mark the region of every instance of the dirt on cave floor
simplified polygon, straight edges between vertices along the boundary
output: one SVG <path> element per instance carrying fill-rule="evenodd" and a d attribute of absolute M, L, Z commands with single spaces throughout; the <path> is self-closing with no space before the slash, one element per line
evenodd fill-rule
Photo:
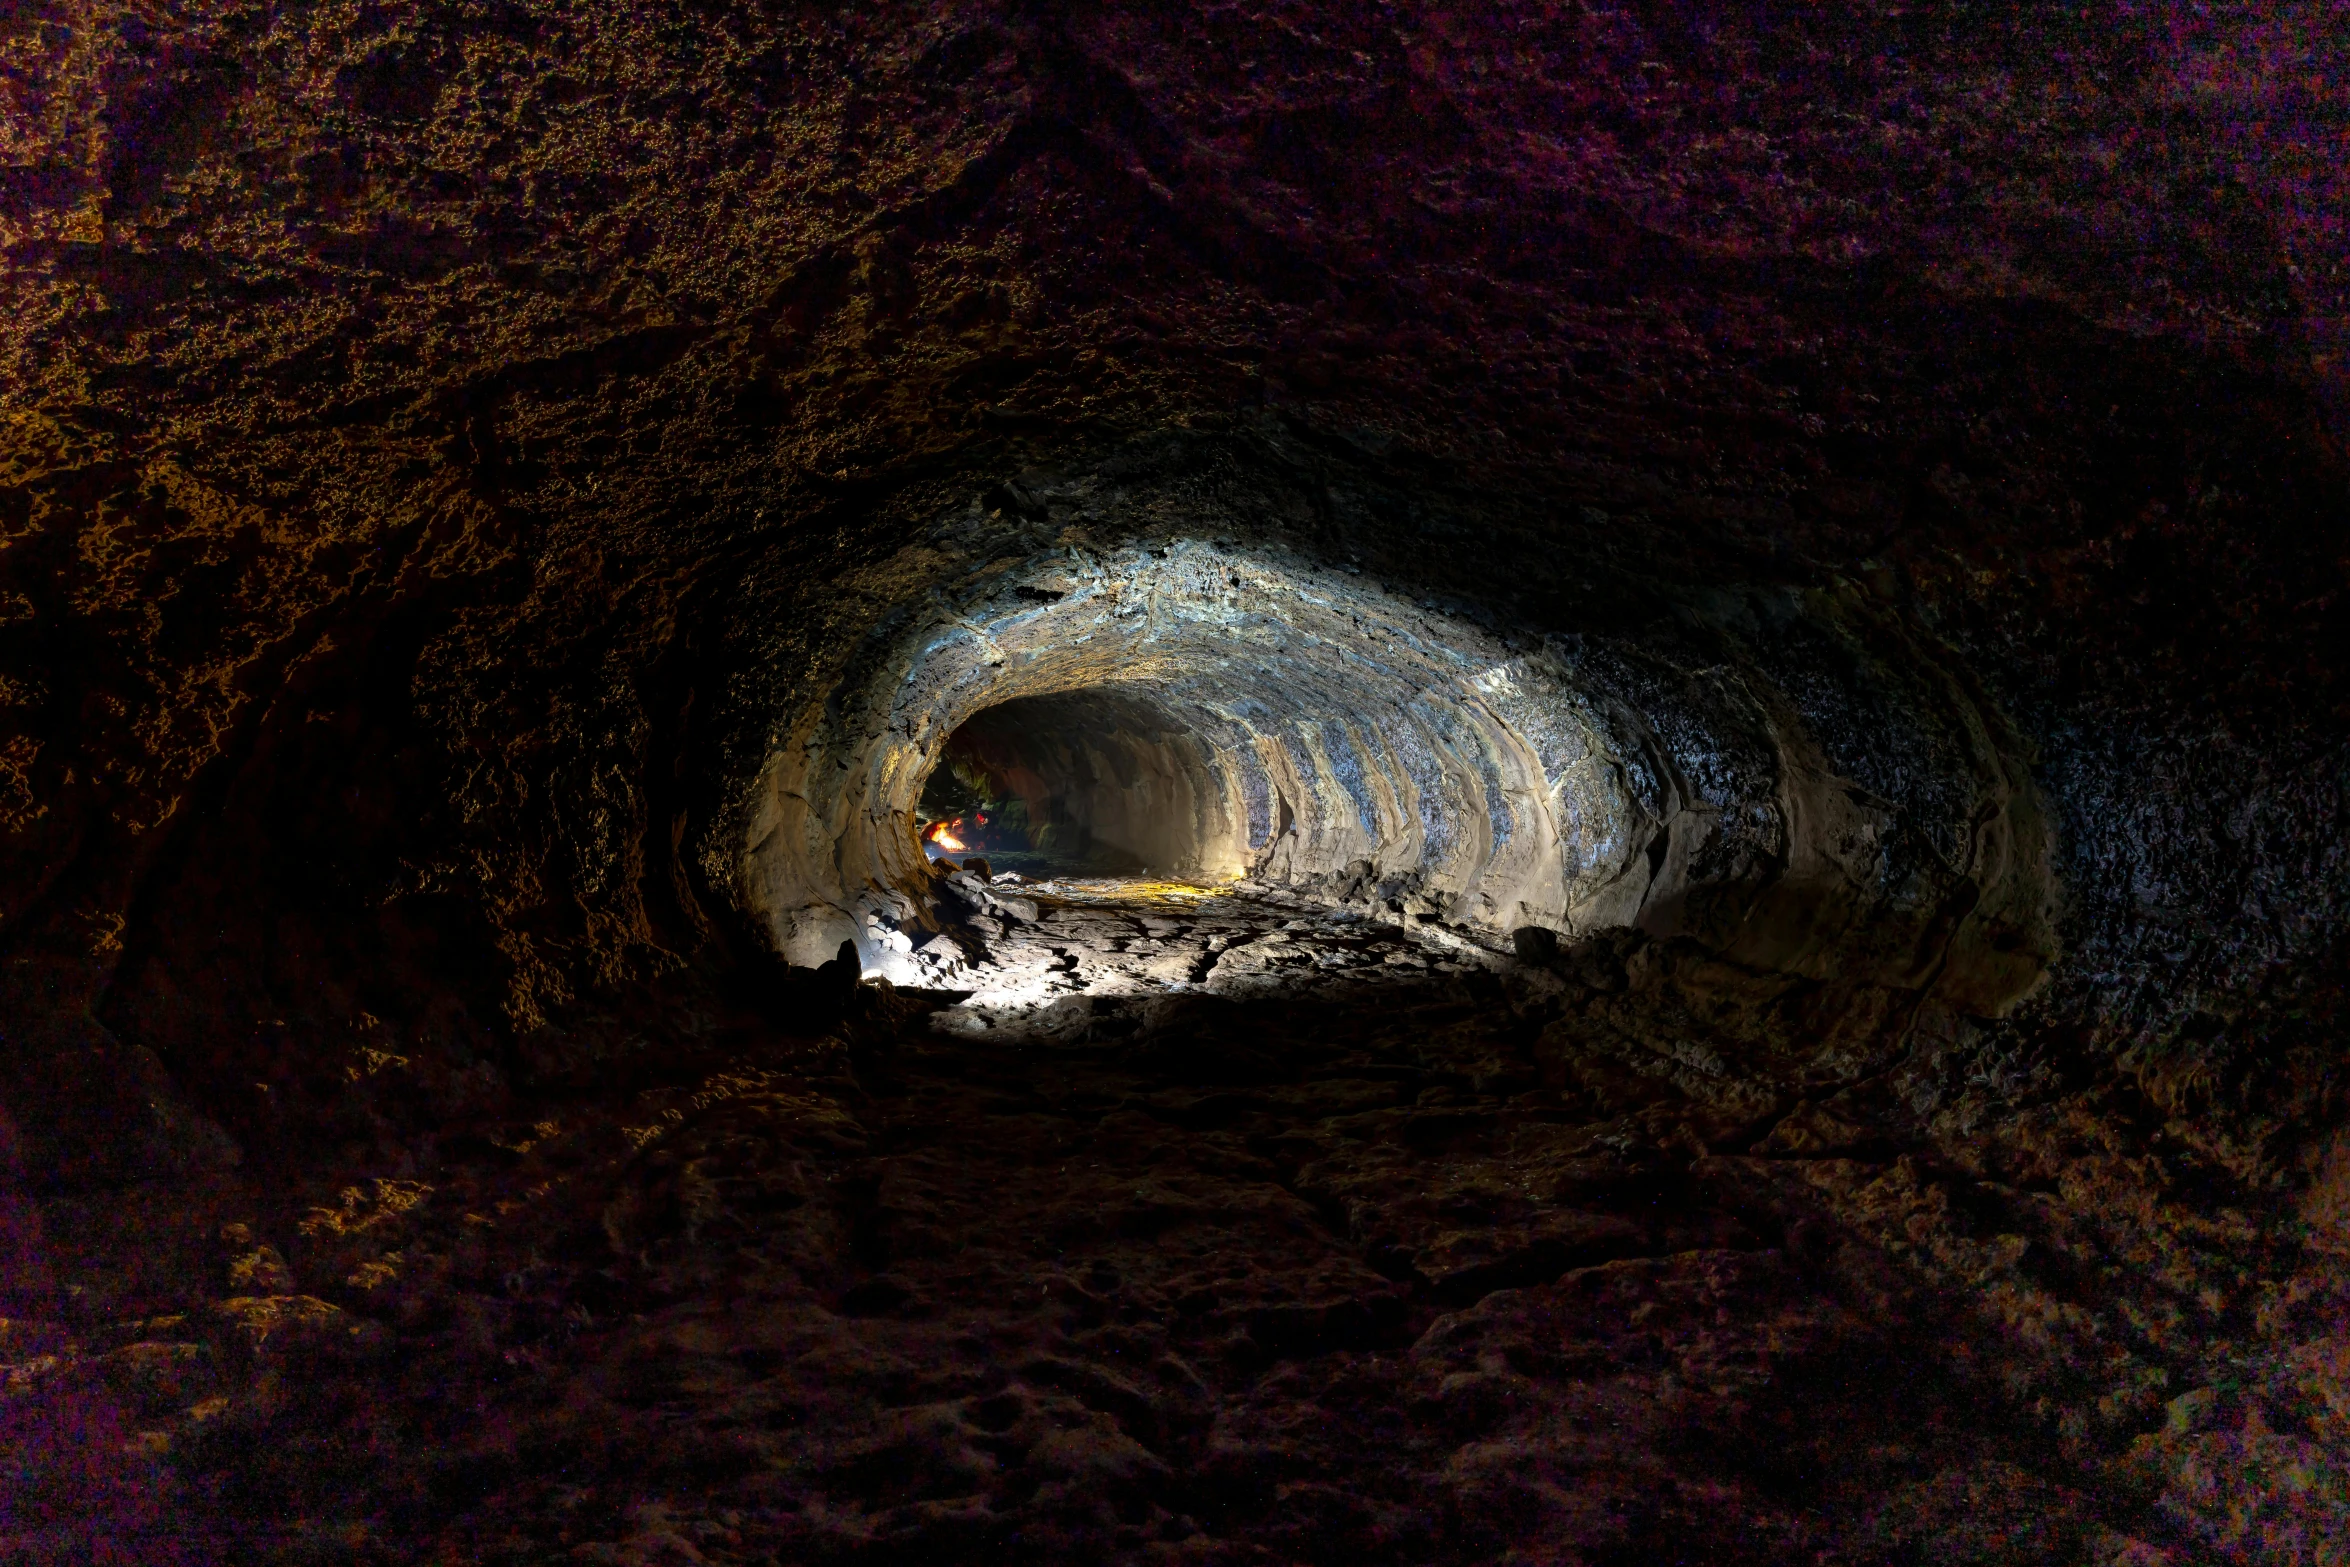
<path fill-rule="evenodd" d="M 1475 951 L 1457 938 L 1243 890 L 998 885 L 997 938 L 996 994 L 860 984 L 821 1031 L 684 1002 L 634 1018 L 635 1049 L 500 1121 L 357 1150 L 275 1150 L 229 1176 L 51 1198 L 38 1214 L 60 1269 L 53 1311 L 4 1324 L 5 1561 L 1006 1562 L 2194 1561 L 2247 1553 L 2313 1561 L 2350 1526 L 2334 1458 L 2350 1415 L 2350 1289 L 2320 1210 L 2270 1211 L 2225 1177 L 2223 1149 L 2168 1148 L 2121 1084 L 2079 1084 L 1950 1154 L 1897 1113 L 1931 1051 L 1916 1040 L 1809 1088 L 1741 1027 L 1802 1016 L 1800 997 L 1706 1020 L 1733 977 L 1695 954 L 1620 933 L 1537 964 Z M 2350 1168 L 2312 1198 L 2350 1212 Z"/>
<path fill-rule="evenodd" d="M 922 988 L 961 992 L 931 1026 L 972 1037 L 1062 1037 L 1091 1027 L 1094 998 L 1125 1000 L 1203 994 L 1224 998 L 1346 996 L 1373 985 L 1491 969 L 1509 948 L 1490 934 L 1411 912 L 1358 883 L 1351 901 L 1341 903 L 1250 880 L 1213 884 L 1127 877 L 978 875 L 965 872 L 941 880 L 944 930 L 876 928 L 877 946 L 904 952 L 898 968 Z"/>

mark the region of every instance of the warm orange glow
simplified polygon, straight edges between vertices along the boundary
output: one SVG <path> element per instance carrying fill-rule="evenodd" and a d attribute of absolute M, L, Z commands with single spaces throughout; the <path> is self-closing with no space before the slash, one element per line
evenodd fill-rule
<path fill-rule="evenodd" d="M 949 821 L 934 823 L 926 835 L 928 841 L 949 852 L 959 852 L 965 850 L 965 844 L 950 830 L 962 823 L 959 817 Z"/>

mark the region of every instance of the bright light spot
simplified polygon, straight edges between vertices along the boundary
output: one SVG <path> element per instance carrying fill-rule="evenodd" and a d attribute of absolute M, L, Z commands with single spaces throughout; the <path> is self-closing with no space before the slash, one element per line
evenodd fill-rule
<path fill-rule="evenodd" d="M 1057 983 L 1054 974 L 1010 973 L 990 974 L 982 969 L 987 978 L 960 1005 L 972 1009 L 1003 1009 L 1028 1008 L 1052 999 L 1059 995 L 1076 993 Z"/>

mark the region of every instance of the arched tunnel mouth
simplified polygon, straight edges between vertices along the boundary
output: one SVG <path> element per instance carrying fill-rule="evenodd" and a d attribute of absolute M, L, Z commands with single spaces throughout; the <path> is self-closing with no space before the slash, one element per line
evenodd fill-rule
<path fill-rule="evenodd" d="M 990 870 L 1035 879 L 1204 875 L 1215 860 L 1209 841 L 1213 828 L 1201 809 L 1213 791 L 1208 743 L 1150 698 L 1112 685 L 1048 696 L 1017 698 L 973 715 L 950 735 L 917 805 L 915 825 L 932 860 L 981 859 Z"/>
<path fill-rule="evenodd" d="M 1515 1567 L 2346 1564 L 2350 1465 L 2350 286 L 2343 263 L 2350 82 L 2322 4 L 1400 6 L 22 3 L 0 22 L 0 1567 L 28 1563 Z"/>
<path fill-rule="evenodd" d="M 865 975 L 939 993 L 932 1029 L 1004 1042 L 1112 1035 L 1152 1015 L 1155 999 L 1194 993 L 1225 999 L 1315 996 L 1334 1005 L 1375 980 L 1414 982 L 1492 962 L 1493 948 L 1444 929 L 1395 843 L 1379 840 L 1377 817 L 1341 791 L 1363 837 L 1353 860 L 1296 884 L 1266 878 L 1299 860 L 1300 825 L 1328 806 L 1296 771 L 1278 768 L 1279 746 L 1258 736 L 1239 737 L 1212 709 L 1176 707 L 1144 688 L 1117 683 L 1017 698 L 975 712 L 949 735 L 916 804 L 913 826 L 930 864 L 931 894 L 913 921 L 871 918 Z"/>
<path fill-rule="evenodd" d="M 1869 1467 L 1841 1517 L 1868 1539 L 1876 1492 L 2040 1442 L 2030 1411 L 1996 1413 L 2016 1357 L 2008 1318 L 1946 1314 L 1952 1292 L 2054 1320 L 2109 1286 L 2017 1261 L 2133 1191 L 2130 1161 L 2044 1152 L 2092 1111 L 2016 1044 L 2060 952 L 2053 836 L 2025 741 L 1961 653 L 1887 596 L 1851 582 L 1640 578 L 1508 536 L 1448 574 L 1405 532 L 1337 539 L 1136 503 L 1068 528 L 1099 476 L 1076 463 L 1058 482 L 1022 481 L 1041 517 L 1000 515 L 984 477 L 836 573 L 791 573 L 805 599 L 751 601 L 744 621 L 812 629 L 698 672 L 740 740 L 667 754 L 740 784 L 708 818 L 709 908 L 732 897 L 740 955 L 713 976 L 684 964 L 563 1012 L 503 1060 L 381 986 L 333 1055 L 299 1012 L 216 1049 L 175 1027 L 198 963 L 151 933 L 106 1022 L 154 1047 L 248 1151 L 147 1263 L 72 1279 L 107 1302 L 96 1377 L 304 1355 L 421 1427 L 446 1416 L 423 1376 L 372 1370 L 389 1338 L 444 1386 L 527 1367 L 536 1419 L 610 1444 L 585 1483 L 633 1496 L 683 1440 L 696 1474 L 667 1492 L 764 1551 L 870 1558 L 885 1526 L 927 1560 L 976 1559 L 945 1513 L 1045 1539 L 1039 1560 L 1102 1559 L 1053 1495 L 1167 1540 L 1275 1538 L 1298 1494 L 1232 1478 L 1257 1464 L 1443 1520 L 1498 1488 L 1526 1523 L 1350 1528 L 1364 1561 L 1475 1563 L 1564 1528 L 1515 1489 L 1523 1463 L 1584 1475 L 1586 1417 L 1630 1475 L 1789 1432 Z M 204 1276 L 218 1299 L 180 1349 L 179 1296 L 147 1280 Z M 283 1418 L 329 1450 L 383 1447 L 308 1405 Z M 482 1507 L 548 1539 L 580 1526 L 524 1497 Z M 58 1231 L 103 1258 L 102 1205 L 57 1205 Z M 231 884 L 235 843 L 190 855 L 197 889 Z M 2116 1375 L 2214 1375 L 2170 1349 Z M 1335 1432 L 1305 1459 L 1248 1426 Z M 2102 1329 L 2082 1329 L 2062 1377 L 2107 1361 Z M 1666 1547 L 1711 1516 L 1685 1510 L 1639 1538 Z M 1793 1529 L 1775 1491 L 1741 1513 Z M 2195 1214 L 2112 1244 L 2198 1233 Z M 239 1464 L 190 1440 L 199 1474 Z"/>
<path fill-rule="evenodd" d="M 1927 647 L 1848 599 L 1761 592 L 1682 604 L 1674 637 L 1609 635 L 1527 616 L 1471 590 L 1438 595 L 1272 537 L 1247 543 L 1174 530 L 1045 550 L 950 510 L 890 568 L 861 644 L 833 682 L 791 699 L 750 802 L 743 869 L 746 900 L 786 961 L 807 967 L 849 961 L 866 977 L 956 998 L 940 1029 L 982 1032 L 1083 997 L 1114 1008 L 1173 993 L 1335 995 L 1629 940 L 1659 940 L 1868 1009 L 1932 991 L 1938 1007 L 1992 1015 L 2030 991 L 2051 952 L 2044 831 L 2001 727 Z"/>

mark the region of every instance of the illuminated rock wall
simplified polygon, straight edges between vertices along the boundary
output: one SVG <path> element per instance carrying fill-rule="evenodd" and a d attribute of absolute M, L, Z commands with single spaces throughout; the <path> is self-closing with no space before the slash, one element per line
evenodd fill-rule
<path fill-rule="evenodd" d="M 2028 989 L 2054 950 L 2045 824 L 2012 737 L 1920 637 L 1889 632 L 1853 597 L 1717 593 L 1682 605 L 1695 630 L 1589 638 L 1562 626 L 1509 625 L 1474 603 L 1443 608 L 1359 564 L 1317 565 L 1274 539 L 1254 548 L 1170 531 L 1121 544 L 1010 554 L 963 513 L 950 513 L 873 580 L 909 584 L 905 598 L 881 602 L 842 683 L 796 693 L 752 799 L 744 874 L 746 896 L 790 960 L 811 965 L 868 933 L 870 916 L 922 921 L 929 891 L 912 808 L 949 735 L 977 717 L 1033 784 L 1081 778 L 1084 822 L 1159 873 L 1339 889 L 1487 933 L 1538 925 L 1571 935 L 1622 925 L 1697 937 L 1743 963 L 1914 988 L 1939 981 L 1970 1011 L 1994 1012 Z M 1862 709 L 1885 720 L 1854 754 L 1831 757 L 1822 739 Z M 983 544 L 954 571 L 936 570 L 943 546 Z M 1903 779 L 1901 801 L 1872 791 L 1859 776 Z M 1411 540 L 1387 538 L 1388 559 L 1411 565 Z M 1528 579 L 1578 566 L 1525 561 Z"/>

